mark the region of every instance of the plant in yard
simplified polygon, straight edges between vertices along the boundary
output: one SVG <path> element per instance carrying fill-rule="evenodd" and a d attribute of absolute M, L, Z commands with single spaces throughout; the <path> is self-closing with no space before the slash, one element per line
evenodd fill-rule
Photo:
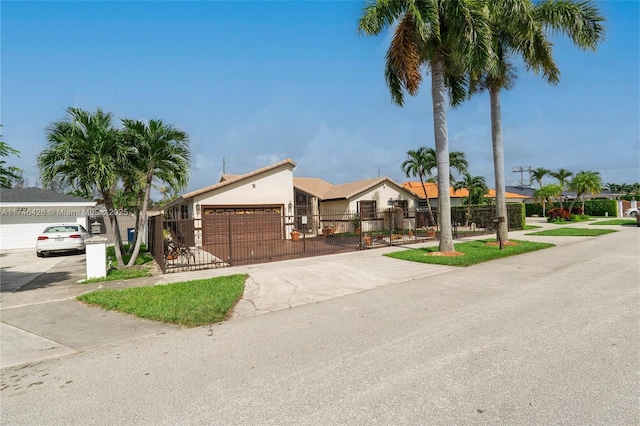
<path fill-rule="evenodd" d="M 47 146 L 37 157 L 41 183 L 46 186 L 53 182 L 59 182 L 64 186 L 70 187 L 85 194 L 99 194 L 104 201 L 107 211 L 112 212 L 114 208 L 112 195 L 122 170 L 127 168 L 127 157 L 130 149 L 121 139 L 118 131 L 112 127 L 112 116 L 98 108 L 94 114 L 78 108 L 68 107 L 66 119 L 50 124 L 47 129 Z M 124 266 L 121 250 L 122 242 L 116 215 L 108 214 L 111 227 L 115 230 L 116 242 L 115 256 L 119 266 Z"/>
<path fill-rule="evenodd" d="M 504 147 L 501 117 L 500 91 L 513 88 L 516 76 L 513 62 L 516 57 L 521 58 L 527 69 L 537 73 L 542 72 L 548 83 L 555 84 L 559 81 L 559 71 L 552 57 L 552 43 L 547 39 L 546 30 L 564 33 L 580 48 L 593 50 L 604 35 L 603 18 L 599 16 L 597 8 L 590 1 L 546 0 L 535 4 L 530 0 L 487 0 L 492 50 L 494 54 L 482 67 L 471 68 L 470 77 L 470 93 L 487 90 L 490 97 L 492 146 L 494 167 L 497 216 L 507 217 L 507 213 L 504 169 Z M 499 234 L 504 240 L 508 240 L 508 225 L 506 221 L 499 224 Z"/>
<path fill-rule="evenodd" d="M 599 172 L 591 171 L 579 171 L 574 177 L 569 184 L 569 189 L 576 192 L 577 196 L 570 206 L 570 210 L 573 214 L 573 206 L 578 199 L 582 199 L 582 210 L 580 214 L 584 211 L 586 194 L 596 195 L 602 192 L 602 181 Z"/>
<path fill-rule="evenodd" d="M 561 208 L 555 208 L 547 211 L 547 222 L 554 222 L 558 221 L 562 222 L 571 220 L 571 213 L 567 209 Z"/>
<path fill-rule="evenodd" d="M 463 178 L 454 184 L 454 189 L 457 190 L 466 189 L 468 192 L 468 196 L 466 200 L 467 210 L 466 210 L 464 226 L 467 226 L 471 215 L 471 204 L 480 204 L 485 195 L 489 192 L 489 190 L 486 184 L 484 177 L 480 176 L 472 176 L 468 173 L 464 173 Z"/>
<path fill-rule="evenodd" d="M 3 158 L 0 162 L 0 187 L 5 188 L 11 188 L 13 182 L 21 178 L 22 170 L 17 167 L 13 166 L 7 166 L 6 162 Z M 0 158 L 9 157 L 7 156 L 14 155 L 19 158 L 19 151 L 15 149 L 10 146 L 5 142 L 1 140 L 2 135 L 0 135 Z"/>
<path fill-rule="evenodd" d="M 357 233 L 358 228 L 359 230 L 361 226 L 360 215 L 358 214 L 354 214 L 351 218 L 352 225 L 355 233 L 356 231 Z"/>
<path fill-rule="evenodd" d="M 80 301 L 99 306 L 107 310 L 115 310 L 143 318 L 191 327 L 215 323 L 225 320 L 243 293 L 246 275 L 240 274 L 227 276 L 155 286 L 130 288 L 115 290 L 99 290 L 77 297 Z"/>
<path fill-rule="evenodd" d="M 147 122 L 128 119 L 122 119 L 124 138 L 134 149 L 129 159 L 133 169 L 137 170 L 144 180 L 144 193 L 134 250 L 128 265 L 133 265 L 137 257 L 142 243 L 143 229 L 147 219 L 151 188 L 154 180 L 169 184 L 173 189 L 181 189 L 187 186 L 190 170 L 190 160 L 191 156 L 188 135 L 183 131 L 165 123 L 161 120 L 151 120 Z"/>
<path fill-rule="evenodd" d="M 554 184 L 550 184 L 542 187 L 534 191 L 533 197 L 535 202 L 541 202 L 543 209 L 543 216 L 546 216 L 545 212 L 546 208 L 546 204 L 553 202 L 557 198 L 561 197 L 562 193 L 562 186 Z"/>
<path fill-rule="evenodd" d="M 437 164 L 440 238 L 440 251 L 449 252 L 454 250 L 452 232 L 450 188 L 450 164 L 447 128 L 445 91 L 449 91 L 449 103 L 454 106 L 465 100 L 464 75 L 468 68 L 482 68 L 492 54 L 487 14 L 484 3 L 458 0 L 443 1 L 431 0 L 413 0 L 399 1 L 379 0 L 367 3 L 358 25 L 358 32 L 368 35 L 377 35 L 391 27 L 394 33 L 386 57 L 385 78 L 394 103 L 403 106 L 405 91 L 412 96 L 417 95 L 422 79 L 422 71 L 428 68 L 431 73 L 431 92 Z"/>
<path fill-rule="evenodd" d="M 570 178 L 573 174 L 574 173 L 570 171 L 563 168 L 560 168 L 558 171 L 554 172 L 550 172 L 550 175 L 558 180 L 558 184 L 559 184 L 563 191 L 567 189 L 567 184 L 568 178 Z"/>

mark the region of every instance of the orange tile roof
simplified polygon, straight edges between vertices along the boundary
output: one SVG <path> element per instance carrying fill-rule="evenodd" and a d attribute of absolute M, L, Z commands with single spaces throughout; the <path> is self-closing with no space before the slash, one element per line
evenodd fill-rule
<path fill-rule="evenodd" d="M 415 194 L 420 198 L 425 199 L 425 191 L 420 182 L 405 182 L 402 186 Z M 438 197 L 438 189 L 436 183 L 425 182 L 426 193 L 430 199 L 434 199 Z M 455 191 L 451 185 L 449 190 L 450 197 L 457 198 L 468 197 L 468 189 L 462 189 Z M 506 198 L 517 199 L 527 199 L 529 197 L 514 193 L 506 192 Z M 488 194 L 484 197 L 491 198 L 495 198 L 496 194 L 495 189 L 490 189 Z"/>

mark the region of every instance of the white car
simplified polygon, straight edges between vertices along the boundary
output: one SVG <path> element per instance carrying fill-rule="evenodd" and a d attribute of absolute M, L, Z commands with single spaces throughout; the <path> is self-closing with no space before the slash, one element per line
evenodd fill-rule
<path fill-rule="evenodd" d="M 46 227 L 44 231 L 38 236 L 36 247 L 38 257 L 44 257 L 47 253 L 54 252 L 72 252 L 85 253 L 86 248 L 85 240 L 91 236 L 82 225 L 76 224 L 57 224 Z"/>
<path fill-rule="evenodd" d="M 628 208 L 624 213 L 625 216 L 630 216 L 635 217 L 638 215 L 639 211 L 639 209 L 637 208 Z"/>

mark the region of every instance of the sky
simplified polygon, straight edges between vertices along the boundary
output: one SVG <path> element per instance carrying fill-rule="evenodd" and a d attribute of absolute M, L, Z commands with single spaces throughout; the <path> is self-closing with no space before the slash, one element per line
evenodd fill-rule
<path fill-rule="evenodd" d="M 31 187 L 38 184 L 37 156 L 46 146 L 46 126 L 65 117 L 65 109 L 71 106 L 94 112 L 98 107 L 113 114 L 116 127 L 122 118 L 143 120 L 160 119 L 188 133 L 193 157 L 189 191 L 217 183 L 224 171 L 240 175 L 290 157 L 297 164 L 293 176 L 321 178 L 335 184 L 387 175 L 398 183 L 409 180 L 400 169 L 408 151 L 423 146 L 435 148 L 430 81 L 427 73 L 418 97 L 407 96 L 404 108 L 393 104 L 383 76 L 384 58 L 390 39 L 388 33 L 375 37 L 360 36 L 356 30 L 365 1 L 3 1 L 0 5 L 1 41 L 1 74 L 0 117 L 2 140 L 20 151 L 20 158 L 8 157 L 7 163 L 21 168 Z M 640 1 L 596 1 L 606 20 L 606 39 L 595 52 L 579 50 L 565 37 L 553 36 L 554 56 L 562 74 L 558 85 L 551 85 L 521 68 L 514 89 L 501 92 L 506 185 L 518 185 L 523 174 L 512 171 L 519 168 L 567 169 L 575 173 L 585 169 L 600 172 L 604 184 L 640 182 Z M 450 151 L 464 151 L 472 176 L 484 176 L 489 186 L 494 188 L 489 97 L 484 93 L 447 112 Z"/>

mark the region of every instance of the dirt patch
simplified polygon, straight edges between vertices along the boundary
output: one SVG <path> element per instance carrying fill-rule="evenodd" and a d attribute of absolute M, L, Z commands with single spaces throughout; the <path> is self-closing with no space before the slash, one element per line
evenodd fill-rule
<path fill-rule="evenodd" d="M 504 242 L 503 241 L 503 246 L 519 246 L 519 244 L 514 242 L 508 241 Z M 489 246 L 499 246 L 499 242 L 497 241 L 493 241 L 491 242 L 486 242 L 485 244 Z"/>
<path fill-rule="evenodd" d="M 426 254 L 426 255 L 433 256 L 454 257 L 462 256 L 465 254 L 461 252 L 441 252 L 437 251 L 435 252 L 431 252 Z"/>

